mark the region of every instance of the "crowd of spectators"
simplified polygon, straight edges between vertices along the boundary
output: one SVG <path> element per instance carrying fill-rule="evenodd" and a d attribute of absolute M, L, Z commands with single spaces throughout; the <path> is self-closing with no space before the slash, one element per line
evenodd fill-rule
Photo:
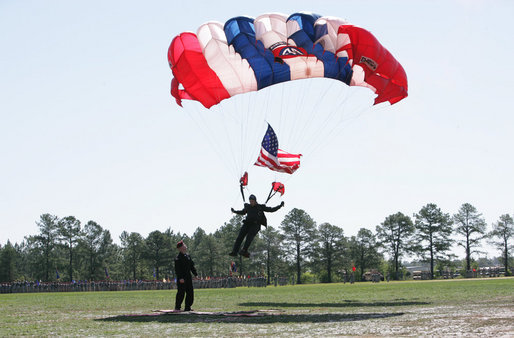
<path fill-rule="evenodd" d="M 0 293 L 23 293 L 46 292 L 73 292 L 100 291 L 165 290 L 176 289 L 176 280 L 124 280 L 118 281 L 107 279 L 108 280 L 94 281 L 81 280 L 68 282 L 60 281 L 47 282 L 35 281 L 20 281 L 0 284 Z M 263 276 L 250 276 L 236 277 L 229 276 L 225 277 L 210 277 L 194 278 L 193 283 L 194 289 L 209 288 L 259 287 L 267 287 L 267 277 Z M 284 277 L 276 277 L 271 280 L 272 285 L 288 285 L 288 278 Z"/>

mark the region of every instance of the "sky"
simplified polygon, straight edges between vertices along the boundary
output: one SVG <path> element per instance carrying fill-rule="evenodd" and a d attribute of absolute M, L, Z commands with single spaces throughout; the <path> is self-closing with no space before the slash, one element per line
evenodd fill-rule
<path fill-rule="evenodd" d="M 409 82 L 409 97 L 395 105 L 361 110 L 328 137 L 314 137 L 315 147 L 308 137 L 284 149 L 299 152 L 309 149 L 298 172 L 286 180 L 285 208 L 267 217 L 270 225 L 277 226 L 292 208 L 302 208 L 319 224 L 326 222 L 342 227 L 347 236 L 355 235 L 363 227 L 374 230 L 388 215 L 399 212 L 412 216 L 428 203 L 436 203 L 445 213 L 454 214 L 464 202 L 473 204 L 490 226 L 503 214 L 514 214 L 514 146 L 512 93 L 514 72 L 511 17 L 514 13 L 513 1 L 280 1 L 189 1 L 185 2 L 167 1 L 0 1 L 0 244 L 22 241 L 25 236 L 38 234 L 37 221 L 44 212 L 62 217 L 73 215 L 84 223 L 92 219 L 110 232 L 117 243 L 122 230 L 143 234 L 168 228 L 191 235 L 198 226 L 211 233 L 231 218 L 230 208 L 242 208 L 238 183 L 240 172 L 226 164 L 236 158 L 249 170 L 251 190 L 263 203 L 273 178 L 264 168 L 251 167 L 251 155 L 259 150 L 258 142 L 245 150 L 228 153 L 216 130 L 226 130 L 223 117 L 217 120 L 218 107 L 207 114 L 192 103 L 179 108 L 169 93 L 172 76 L 166 56 L 172 38 L 183 31 L 193 31 L 205 21 L 224 21 L 237 15 L 257 16 L 264 13 L 308 11 L 343 18 L 372 32 L 405 68 Z M 255 94 L 248 102 L 240 98 L 242 107 L 254 111 L 265 110 L 265 118 L 273 120 L 273 109 L 295 106 L 296 83 L 280 103 Z M 323 99 L 320 110 L 349 111 L 336 96 Z M 234 134 L 261 135 L 262 122 L 235 130 Z M 279 122 L 279 132 L 295 123 L 287 120 Z M 345 94 L 359 102 L 360 92 Z M 308 104 L 322 93 L 304 97 Z M 494 249 L 483 248 L 490 255 L 498 255 Z M 288 140 L 285 130 L 278 137 Z M 272 199 L 270 205 L 281 202 L 279 198 Z"/>

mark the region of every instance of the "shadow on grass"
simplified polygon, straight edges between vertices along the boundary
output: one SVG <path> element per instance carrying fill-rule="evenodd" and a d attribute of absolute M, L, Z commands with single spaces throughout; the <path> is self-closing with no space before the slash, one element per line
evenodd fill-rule
<path fill-rule="evenodd" d="M 95 321 L 108 322 L 148 322 L 171 323 L 190 323 L 211 322 L 230 323 L 253 324 L 293 323 L 312 323 L 335 322 L 358 321 L 402 316 L 405 313 L 375 313 L 353 314 L 342 314 L 331 313 L 327 314 L 280 314 L 266 315 L 254 317 L 238 317 L 219 315 L 201 315 L 197 314 L 185 315 L 156 314 L 140 315 L 123 315 L 98 319 Z"/>
<path fill-rule="evenodd" d="M 335 308 L 368 307 L 385 307 L 404 306 L 425 305 L 429 305 L 429 302 L 415 301 L 398 301 L 376 302 L 359 302 L 351 300 L 343 300 L 345 301 L 334 303 L 299 303 L 277 302 L 247 302 L 238 304 L 239 306 L 252 307 L 280 308 L 301 308 L 305 307 L 324 308 L 332 307 Z"/>

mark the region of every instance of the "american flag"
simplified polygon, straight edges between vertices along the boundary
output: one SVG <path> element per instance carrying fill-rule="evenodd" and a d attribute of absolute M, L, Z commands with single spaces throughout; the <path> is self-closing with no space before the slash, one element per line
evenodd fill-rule
<path fill-rule="evenodd" d="M 267 167 L 271 170 L 281 172 L 292 174 L 299 168 L 301 154 L 291 154 L 279 149 L 278 140 L 273 128 L 268 123 L 268 128 L 261 144 L 262 145 L 260 153 L 255 165 L 258 166 Z"/>

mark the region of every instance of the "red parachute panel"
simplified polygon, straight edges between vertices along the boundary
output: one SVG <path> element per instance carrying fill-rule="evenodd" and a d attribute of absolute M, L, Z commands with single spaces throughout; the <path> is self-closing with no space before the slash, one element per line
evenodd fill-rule
<path fill-rule="evenodd" d="M 207 108 L 218 103 L 222 100 L 231 97 L 214 71 L 210 68 L 202 52 L 198 39 L 194 33 L 186 32 L 174 38 L 168 50 L 168 60 L 174 76 L 171 87 L 171 93 L 181 106 L 181 99 L 193 99 L 199 101 Z M 179 90 L 179 83 L 185 88 Z"/>
<path fill-rule="evenodd" d="M 338 30 L 338 34 L 347 34 L 350 38 L 351 44 L 346 45 L 341 47 L 337 52 L 345 50 L 348 54 L 350 59 L 353 59 L 353 65 L 359 65 L 364 69 L 366 82 L 376 88 L 378 95 L 375 100 L 375 104 L 387 101 L 393 104 L 407 97 L 408 86 L 406 73 L 401 65 L 386 48 L 382 46 L 374 36 L 368 31 L 362 28 L 350 25 L 341 25 Z"/>

